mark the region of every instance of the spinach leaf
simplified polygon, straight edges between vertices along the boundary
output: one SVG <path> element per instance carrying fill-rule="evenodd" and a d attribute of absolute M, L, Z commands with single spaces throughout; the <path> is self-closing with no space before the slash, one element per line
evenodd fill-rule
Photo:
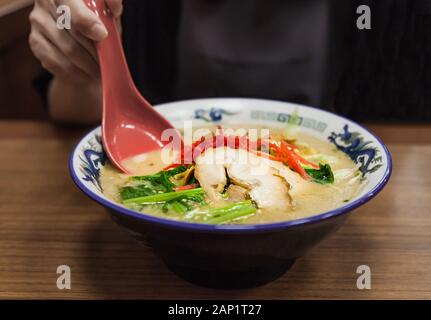
<path fill-rule="evenodd" d="M 306 173 L 312 178 L 312 181 L 317 183 L 324 184 L 330 184 L 334 183 L 334 176 L 331 168 L 329 164 L 319 164 L 319 169 L 305 169 Z"/>
<path fill-rule="evenodd" d="M 152 184 L 151 182 L 147 182 L 134 186 L 128 186 L 120 188 L 120 197 L 124 200 L 140 197 L 152 195 L 159 193 L 167 192 L 167 188 L 162 185 Z"/>
<path fill-rule="evenodd" d="M 172 177 L 187 170 L 189 166 L 181 165 L 177 167 L 166 171 L 161 171 L 153 175 L 141 176 L 135 176 L 131 178 L 134 181 L 138 182 L 142 182 L 146 181 L 150 182 L 155 186 L 162 186 L 167 190 L 163 192 L 167 192 L 172 191 L 175 186 L 175 184 L 169 179 Z"/>
<path fill-rule="evenodd" d="M 136 176 L 129 178 L 133 185 L 120 188 L 120 196 L 124 203 L 128 202 L 128 200 L 150 196 L 165 193 L 173 193 L 175 185 L 170 178 L 180 173 L 184 172 L 191 167 L 182 165 L 173 169 L 156 173 L 156 174 L 144 176 Z M 170 201 L 163 201 L 159 204 L 154 205 L 158 206 L 163 212 L 167 213 L 172 210 L 178 213 L 184 213 L 193 209 L 197 205 L 206 204 L 204 193 L 195 193 L 197 194 L 190 193 Z M 188 183 L 194 183 L 194 177 Z"/>

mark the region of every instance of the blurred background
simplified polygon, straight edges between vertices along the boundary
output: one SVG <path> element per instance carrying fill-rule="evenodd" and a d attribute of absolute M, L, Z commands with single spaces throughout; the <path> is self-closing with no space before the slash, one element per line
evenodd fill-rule
<path fill-rule="evenodd" d="M 293 71 L 290 78 L 285 76 L 278 82 L 278 92 L 274 93 L 274 82 L 257 82 L 253 85 L 261 92 L 232 89 L 237 80 L 227 79 L 217 83 L 220 87 L 214 86 L 214 79 L 222 75 L 206 73 L 204 78 L 197 60 L 184 48 L 176 45 L 177 37 L 181 37 L 183 46 L 187 47 L 191 40 L 186 37 L 191 35 L 183 30 L 188 28 L 208 32 L 205 37 L 211 36 L 211 25 L 189 19 L 179 19 L 197 8 L 206 14 L 210 8 L 224 2 L 224 10 L 235 12 L 247 7 L 249 2 L 240 0 L 234 2 L 213 0 L 200 2 L 206 4 L 201 6 L 195 0 L 185 1 L 145 0 L 141 1 L 126 0 L 125 20 L 144 22 L 134 32 L 130 26 L 123 31 L 127 41 L 125 47 L 134 78 L 143 94 L 154 104 L 174 100 L 213 96 L 245 96 L 286 100 L 334 110 L 338 113 L 359 121 L 405 121 L 426 122 L 431 121 L 431 6 L 429 0 L 371 0 L 357 1 L 321 0 L 331 7 L 326 27 L 330 39 L 326 42 L 324 78 L 319 99 L 310 100 L 299 94 L 283 91 L 279 83 L 288 80 L 286 87 L 299 83 L 304 86 L 313 85 L 301 80 L 301 68 L 297 69 L 295 65 L 305 62 L 292 59 Z M 33 88 L 32 80 L 40 70 L 39 62 L 33 57 L 28 44 L 29 25 L 28 16 L 33 5 L 33 0 L 0 0 L 0 119 L 47 119 L 48 115 L 40 96 Z M 368 4 L 372 10 L 372 30 L 360 30 L 356 29 L 357 5 Z M 319 33 L 296 30 L 299 36 L 313 43 L 318 49 Z M 221 61 L 234 72 L 241 73 L 241 68 L 236 69 L 231 63 Z M 182 67 L 189 78 L 175 78 Z M 271 3 L 273 8 L 287 2 L 272 0 L 264 3 Z M 135 46 L 136 41 L 146 41 L 151 44 L 151 49 L 144 45 Z M 255 37 L 256 33 L 251 33 L 249 41 L 261 41 Z M 268 76 L 269 70 L 266 66 L 261 74 Z M 218 50 L 217 41 L 212 41 L 214 49 Z M 252 25 L 258 28 L 262 23 L 258 21 Z M 305 2 L 320 2 L 317 0 L 305 0 Z M 299 0 L 289 0 L 293 4 Z M 245 81 L 249 80 L 250 76 L 245 76 Z M 183 21 L 191 21 L 188 25 Z M 185 57 L 190 60 L 181 61 Z"/>
<path fill-rule="evenodd" d="M 33 0 L 0 0 L 0 118 L 23 119 L 41 119 L 47 117 L 47 112 L 42 106 L 41 100 L 39 96 L 32 87 L 32 79 L 39 68 L 39 62 L 33 57 L 28 44 L 28 36 L 30 29 L 30 25 L 28 20 L 28 16 L 33 5 Z"/>

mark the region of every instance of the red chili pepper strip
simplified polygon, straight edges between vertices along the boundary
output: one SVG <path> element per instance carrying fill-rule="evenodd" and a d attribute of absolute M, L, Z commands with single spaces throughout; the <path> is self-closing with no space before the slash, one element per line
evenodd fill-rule
<path fill-rule="evenodd" d="M 185 160 L 193 162 L 199 155 L 209 148 L 225 147 L 227 146 L 236 149 L 240 148 L 252 152 L 258 156 L 267 157 L 272 160 L 282 162 L 288 158 L 291 160 L 293 166 L 293 162 L 298 162 L 315 168 L 319 168 L 316 165 L 300 157 L 296 152 L 299 148 L 282 140 L 283 149 L 277 144 L 268 139 L 259 139 L 254 143 L 252 144 L 247 136 L 227 136 L 223 134 L 218 134 L 211 139 L 203 137 L 196 141 L 189 147 L 184 149 L 180 157 L 179 162 L 181 164 L 185 162 Z M 257 150 L 251 146 L 260 147 L 265 143 L 273 151 L 275 155 L 268 154 Z M 167 169 L 174 168 L 179 165 L 179 164 L 168 166 Z M 299 173 L 302 169 L 298 167 Z"/>
<path fill-rule="evenodd" d="M 299 151 L 298 147 L 295 146 L 284 141 L 282 141 L 287 147 L 288 149 L 296 152 L 300 152 Z"/>
<path fill-rule="evenodd" d="M 299 151 L 298 147 L 295 146 L 284 141 L 281 142 L 286 145 L 289 150 L 295 151 L 297 157 L 300 162 L 304 165 L 310 166 L 316 169 L 320 168 L 319 167 L 319 166 L 305 159 L 299 155 Z"/>
<path fill-rule="evenodd" d="M 164 168 L 163 171 L 167 171 L 175 168 L 181 165 L 182 164 L 175 163 L 173 164 L 172 164 Z"/>
<path fill-rule="evenodd" d="M 253 150 L 252 149 L 248 151 L 260 157 L 267 158 L 274 161 L 281 162 L 283 161 L 279 158 L 279 157 L 271 155 L 271 154 L 259 151 Z"/>
<path fill-rule="evenodd" d="M 194 189 L 200 186 L 197 184 L 189 184 L 191 185 L 179 186 L 174 188 L 174 191 L 182 191 L 187 190 Z"/>
<path fill-rule="evenodd" d="M 279 145 L 275 143 L 270 141 L 269 143 L 269 147 L 275 151 L 277 152 L 281 152 L 281 149 Z"/>
<path fill-rule="evenodd" d="M 290 150 L 284 141 L 282 141 L 280 146 L 280 150 L 285 161 L 292 169 L 301 175 L 304 179 L 309 180 L 309 176 L 301 165 L 300 161 L 298 157 L 299 157 L 296 153 Z"/>
<path fill-rule="evenodd" d="M 272 150 L 276 157 L 278 157 L 282 162 L 283 156 L 282 152 L 280 148 L 277 144 L 276 144 L 272 142 L 269 142 L 269 146 L 270 150 Z"/>
<path fill-rule="evenodd" d="M 310 166 L 315 169 L 319 169 L 319 166 L 303 158 L 298 155 L 297 154 L 298 159 L 303 165 Z"/>
<path fill-rule="evenodd" d="M 297 147 L 290 144 L 284 141 L 282 141 L 281 144 L 281 146 L 290 152 L 292 152 L 297 160 L 302 164 L 307 166 L 311 166 L 313 168 L 318 169 L 319 167 L 319 166 L 307 160 L 300 156 L 298 152 L 299 152 Z"/>
<path fill-rule="evenodd" d="M 201 139 L 197 144 L 193 144 L 192 148 L 192 160 L 195 161 L 199 155 L 209 148 L 214 147 L 216 143 L 216 137 L 212 138 L 214 139 Z"/>

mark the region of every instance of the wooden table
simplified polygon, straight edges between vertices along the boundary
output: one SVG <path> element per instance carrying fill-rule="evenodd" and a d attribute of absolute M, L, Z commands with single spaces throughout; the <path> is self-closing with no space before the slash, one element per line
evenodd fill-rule
<path fill-rule="evenodd" d="M 0 298 L 76 298 L 80 299 L 123 298 L 216 298 L 237 299 L 270 298 L 281 299 L 320 298 L 385 299 L 424 298 L 431 299 L 431 146 L 431 126 L 419 125 L 374 125 L 368 126 L 386 141 L 394 157 L 394 174 L 386 189 L 373 201 L 355 212 L 344 227 L 297 262 L 289 273 L 273 283 L 255 289 L 236 291 L 218 291 L 194 286 L 174 276 L 149 249 L 142 248 L 115 224 L 101 207 L 87 198 L 75 187 L 68 174 L 67 161 L 73 146 L 84 131 L 60 129 L 47 123 L 2 121 L 0 125 Z M 371 266 L 372 290 L 361 290 L 356 289 L 356 267 L 363 264 Z M 72 289 L 60 291 L 56 286 L 58 265 L 70 265 L 72 274 Z"/>

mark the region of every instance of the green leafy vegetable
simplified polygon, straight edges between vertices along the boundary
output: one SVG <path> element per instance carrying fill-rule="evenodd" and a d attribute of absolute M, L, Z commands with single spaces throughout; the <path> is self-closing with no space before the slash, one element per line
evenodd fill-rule
<path fill-rule="evenodd" d="M 173 191 L 173 189 L 176 185 L 170 180 L 171 177 L 179 173 L 183 172 L 187 170 L 187 166 L 179 166 L 179 167 L 166 171 L 162 171 L 157 173 L 153 175 L 141 176 L 134 176 L 130 178 L 132 185 L 120 188 L 120 196 L 122 200 L 126 200 L 162 193 Z"/>
<path fill-rule="evenodd" d="M 297 107 L 292 113 L 289 118 L 287 124 L 287 126 L 283 134 L 284 138 L 288 140 L 295 140 L 297 134 L 299 130 L 299 123 L 300 119 L 298 109 Z"/>
<path fill-rule="evenodd" d="M 165 202 L 185 197 L 186 196 L 191 196 L 205 193 L 202 188 L 196 188 L 182 191 L 177 191 L 164 193 L 160 193 L 141 197 L 128 199 L 123 201 L 124 204 L 129 204 L 133 203 L 137 204 L 141 204 L 156 203 Z"/>
<path fill-rule="evenodd" d="M 166 171 L 161 171 L 153 175 L 141 176 L 135 176 L 131 178 L 132 181 L 144 183 L 145 182 L 151 182 L 153 186 L 162 186 L 165 188 L 165 192 L 168 191 L 172 191 L 176 184 L 172 181 L 172 177 L 180 173 L 185 172 L 190 167 L 181 165 L 177 167 Z"/>
<path fill-rule="evenodd" d="M 171 204 L 172 209 L 177 213 L 179 213 L 183 214 L 187 212 L 189 208 L 180 201 L 173 201 Z"/>
<path fill-rule="evenodd" d="M 250 200 L 246 201 L 240 202 L 219 208 L 214 208 L 207 210 L 206 214 L 209 218 L 205 222 L 208 224 L 217 224 L 230 222 L 237 219 L 256 213 L 256 209 Z"/>
<path fill-rule="evenodd" d="M 312 181 L 317 183 L 324 184 L 330 184 L 334 183 L 334 175 L 330 166 L 331 165 L 325 164 L 319 164 L 319 169 L 305 169 L 306 173 L 311 177 Z"/>
<path fill-rule="evenodd" d="M 125 200 L 151 195 L 158 193 L 163 193 L 168 191 L 168 190 L 165 186 L 161 185 L 154 184 L 148 181 L 147 181 L 135 186 L 130 186 L 122 187 L 120 190 L 120 195 L 121 199 Z"/>
<path fill-rule="evenodd" d="M 206 204 L 204 191 L 200 188 L 181 191 L 173 191 L 178 184 L 175 177 L 192 169 L 192 167 L 182 165 L 173 169 L 162 171 L 152 175 L 142 176 L 135 176 L 130 178 L 130 184 L 119 189 L 119 194 L 124 204 L 130 207 L 138 207 L 139 210 L 147 206 L 159 207 L 164 213 L 172 212 L 183 214 L 193 209 L 197 204 L 201 205 Z"/>

